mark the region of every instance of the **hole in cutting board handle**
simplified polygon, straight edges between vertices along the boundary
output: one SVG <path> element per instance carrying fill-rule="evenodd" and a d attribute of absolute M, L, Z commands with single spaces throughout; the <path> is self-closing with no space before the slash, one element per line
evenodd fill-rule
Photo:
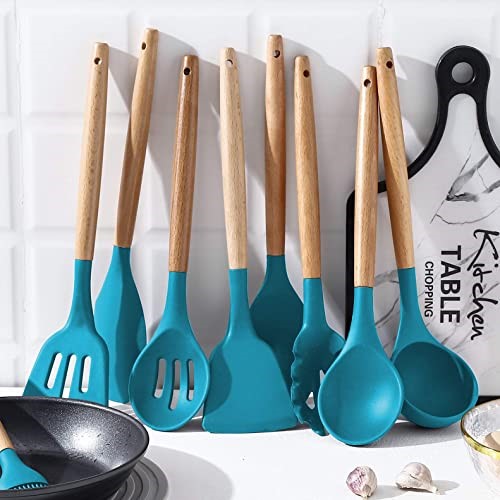
<path fill-rule="evenodd" d="M 454 65 L 451 71 L 451 75 L 454 82 L 460 84 L 465 84 L 469 83 L 473 80 L 474 76 L 474 71 L 471 65 L 467 62 L 459 62 Z"/>

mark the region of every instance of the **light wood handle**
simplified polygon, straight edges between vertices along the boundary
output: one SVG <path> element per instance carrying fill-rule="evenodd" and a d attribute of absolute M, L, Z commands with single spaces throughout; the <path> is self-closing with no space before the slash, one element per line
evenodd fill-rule
<path fill-rule="evenodd" d="M 5 449 L 14 449 L 13 443 L 12 442 L 2 422 L 0 420 L 0 451 L 2 451 Z"/>
<path fill-rule="evenodd" d="M 356 159 L 355 192 L 354 247 L 354 287 L 374 287 L 374 281 L 376 238 L 377 205 L 378 165 L 378 106 L 376 68 L 372 66 L 364 66 L 362 73 L 359 102 Z"/>
<path fill-rule="evenodd" d="M 229 269 L 247 269 L 247 231 L 245 167 L 242 123 L 237 60 L 235 51 L 231 48 L 223 48 L 220 54 L 220 116 L 221 138 L 221 155 L 224 205 L 229 265 Z"/>
<path fill-rule="evenodd" d="M 415 267 L 414 256 L 411 213 L 406 156 L 395 68 L 392 50 L 387 47 L 377 49 L 377 72 L 378 88 L 381 122 L 381 130 L 387 190 L 393 240 L 397 265 L 399 269 Z"/>
<path fill-rule="evenodd" d="M 266 228 L 267 254 L 277 256 L 284 255 L 285 243 L 286 189 L 286 104 L 283 41 L 281 35 L 269 35 L 267 46 L 267 58 L 265 92 L 265 184 L 266 206 Z"/>
<path fill-rule="evenodd" d="M 129 248 L 132 243 L 140 194 L 149 130 L 155 78 L 157 55 L 158 39 L 159 35 L 157 29 L 146 29 L 142 40 L 141 45 L 134 86 L 130 113 L 130 117 L 123 162 L 115 237 L 115 244 L 120 247 Z"/>
<path fill-rule="evenodd" d="M 109 49 L 108 45 L 104 43 L 95 43 L 92 59 L 86 111 L 84 123 L 79 186 L 79 195 L 77 213 L 75 258 L 82 260 L 93 260 L 100 193 L 106 116 L 108 73 Z"/>
<path fill-rule="evenodd" d="M 310 64 L 307 56 L 300 56 L 295 59 L 294 90 L 295 114 L 295 139 L 299 227 L 303 278 L 319 278 L 321 274 L 320 214 L 315 123 Z"/>
<path fill-rule="evenodd" d="M 179 86 L 177 116 L 172 178 L 171 211 L 170 220 L 169 271 L 187 272 L 190 242 L 196 158 L 198 107 L 199 69 L 198 56 L 188 55 L 183 58 L 179 81 Z"/>

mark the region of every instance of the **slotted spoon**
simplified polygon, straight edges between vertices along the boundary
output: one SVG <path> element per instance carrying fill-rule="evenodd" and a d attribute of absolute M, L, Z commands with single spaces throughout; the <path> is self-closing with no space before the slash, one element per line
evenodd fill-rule
<path fill-rule="evenodd" d="M 92 260 L 94 251 L 99 202 L 106 116 L 109 47 L 104 43 L 96 43 L 92 58 L 87 107 L 84 127 L 77 216 L 73 299 L 68 320 L 64 328 L 53 335 L 42 346 L 31 372 L 24 391 L 24 395 L 62 397 L 68 372 L 70 358 L 75 359 L 69 394 L 70 398 L 93 401 L 104 405 L 108 405 L 108 385 L 109 357 L 107 347 L 95 328 L 90 289 Z M 88 387 L 85 383 L 84 374 L 88 371 Z"/>
<path fill-rule="evenodd" d="M 135 284 L 130 263 L 131 248 L 139 200 L 149 129 L 155 77 L 158 40 L 158 30 L 146 29 L 142 40 L 133 93 L 128 130 L 123 161 L 115 238 L 110 266 L 102 287 L 95 304 L 95 320 L 97 330 L 106 343 L 110 357 L 109 396 L 111 400 L 124 403 L 129 401 L 128 387 L 131 369 L 137 357 L 146 344 L 146 327 L 140 297 Z"/>
<path fill-rule="evenodd" d="M 186 297 L 186 285 L 190 240 L 195 172 L 198 105 L 198 84 L 199 80 L 198 57 L 191 55 L 184 57 L 180 75 L 176 135 L 173 168 L 169 254 L 169 274 L 167 298 L 163 316 L 153 338 L 136 360 L 131 373 L 129 389 L 131 404 L 138 417 L 147 425 L 155 430 L 168 431 L 178 429 L 195 416 L 205 399 L 209 383 L 209 371 L 208 362 L 192 331 L 188 316 Z M 179 363 L 180 376 L 178 398 L 174 397 L 175 363 Z M 190 393 L 190 375 L 193 381 L 193 391 Z M 164 362 L 164 375 L 161 366 Z"/>
<path fill-rule="evenodd" d="M 300 422 L 307 423 L 318 435 L 326 435 L 325 430 L 320 418 L 317 406 L 321 372 L 326 373 L 344 346 L 344 339 L 329 327 L 326 320 L 321 277 L 320 209 L 314 113 L 310 63 L 308 57 L 300 56 L 295 59 L 294 89 L 295 97 L 295 138 L 299 227 L 303 276 L 304 310 L 303 325 L 294 345 L 294 360 L 291 371 L 292 379 L 291 395 L 295 412 Z M 308 405 L 308 397 L 313 394 L 313 406 Z"/>

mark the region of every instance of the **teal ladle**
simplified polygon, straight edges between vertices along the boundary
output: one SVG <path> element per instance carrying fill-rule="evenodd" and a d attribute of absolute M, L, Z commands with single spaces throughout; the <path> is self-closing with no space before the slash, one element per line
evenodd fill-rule
<path fill-rule="evenodd" d="M 355 188 L 354 277 L 354 307 L 351 326 L 344 349 L 325 375 L 319 390 L 319 414 L 324 425 L 331 435 L 348 445 L 366 445 L 382 437 L 393 425 L 400 413 L 403 403 L 403 384 L 394 366 L 386 355 L 378 337 L 374 321 L 373 297 L 376 236 L 378 161 L 378 113 L 376 67 L 366 65 L 363 69 L 360 93 Z"/>
<path fill-rule="evenodd" d="M 405 388 L 404 416 L 417 425 L 432 428 L 444 427 L 458 421 L 477 401 L 478 393 L 477 381 L 471 369 L 461 357 L 438 342 L 425 327 L 419 308 L 416 282 L 409 189 L 404 142 L 393 54 L 391 48 L 378 48 L 377 53 L 377 74 L 379 85 L 380 108 L 384 149 L 384 159 L 391 224 L 398 272 L 401 304 L 399 328 L 392 359 L 402 378 Z"/>

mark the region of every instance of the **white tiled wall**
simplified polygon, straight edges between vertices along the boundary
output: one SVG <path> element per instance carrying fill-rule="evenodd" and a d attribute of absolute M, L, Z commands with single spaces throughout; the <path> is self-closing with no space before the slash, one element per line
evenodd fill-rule
<path fill-rule="evenodd" d="M 392 44 L 396 56 L 409 159 L 413 159 L 431 135 L 436 105 L 433 70 L 440 55 L 454 44 L 474 44 L 491 58 L 492 78 L 488 103 L 493 134 L 500 143 L 500 4 L 492 1 L 398 1 L 392 0 L 340 1 L 212 2 L 170 1 L 0 0 L 0 354 L 0 385 L 22 384 L 42 340 L 65 322 L 71 294 L 73 238 L 82 117 L 86 89 L 88 61 L 94 41 L 107 41 L 111 47 L 107 129 L 99 227 L 92 288 L 97 292 L 107 268 L 111 251 L 122 156 L 138 45 L 144 27 L 157 27 L 161 32 L 152 124 L 133 252 L 133 265 L 151 332 L 163 311 L 167 272 L 170 177 L 179 63 L 183 53 L 196 52 L 201 59 L 198 157 L 189 284 L 189 304 L 193 327 L 208 353 L 224 334 L 228 308 L 225 243 L 218 141 L 218 48 L 228 44 L 239 51 L 248 181 L 250 271 L 250 296 L 255 295 L 263 276 L 265 260 L 263 137 L 263 108 L 264 58 L 267 33 L 276 32 L 284 34 L 287 70 L 288 128 L 288 207 L 287 260 L 292 281 L 301 292 L 293 152 L 292 61 L 297 54 L 309 54 L 313 67 L 321 189 L 323 270 L 329 318 L 333 326 L 343 333 L 344 281 L 345 200 L 353 185 L 358 86 L 361 65 L 374 62 L 374 50 L 380 44 Z"/>

